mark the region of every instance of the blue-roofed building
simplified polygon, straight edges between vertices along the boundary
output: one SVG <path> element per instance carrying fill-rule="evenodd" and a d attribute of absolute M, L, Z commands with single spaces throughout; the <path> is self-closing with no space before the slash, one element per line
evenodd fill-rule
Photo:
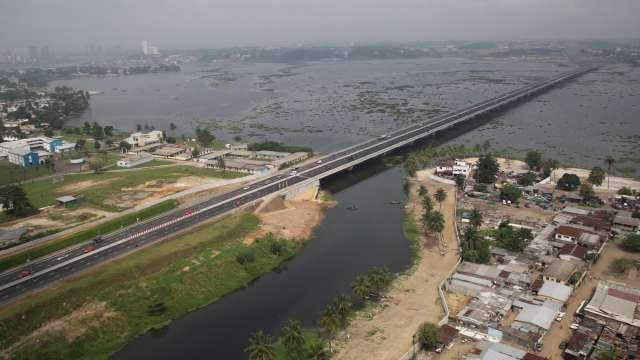
<path fill-rule="evenodd" d="M 39 165 L 39 158 L 38 154 L 29 150 L 22 148 L 16 148 L 8 150 L 8 160 L 12 163 L 22 166 L 27 167 L 34 165 Z"/>

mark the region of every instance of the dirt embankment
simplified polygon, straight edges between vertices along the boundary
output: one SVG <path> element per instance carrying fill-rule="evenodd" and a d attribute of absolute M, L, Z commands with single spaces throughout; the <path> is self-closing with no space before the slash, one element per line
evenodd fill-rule
<path fill-rule="evenodd" d="M 261 237 L 270 232 L 272 233 L 275 238 L 283 238 L 287 239 L 296 238 L 303 238 L 310 239 L 314 228 L 318 226 L 324 217 L 323 213 L 323 209 L 335 205 L 335 202 L 317 199 L 318 188 L 314 188 L 288 201 L 283 201 L 281 197 L 277 195 L 262 209 L 255 214 L 261 221 L 260 229 L 246 236 L 244 243 L 249 244 L 256 238 Z"/>
<path fill-rule="evenodd" d="M 413 346 L 412 337 L 420 323 L 427 321 L 436 323 L 445 315 L 437 289 L 441 281 L 457 263 L 459 254 L 454 228 L 455 210 L 455 186 L 439 183 L 428 178 L 433 169 L 418 172 L 417 180 L 413 184 L 407 210 L 417 219 L 421 216 L 421 207 L 416 191 L 421 184 L 425 184 L 432 196 L 440 187 L 448 193 L 447 199 L 442 205 L 441 210 L 445 217 L 446 223 L 444 234 L 446 249 L 439 248 L 435 237 L 421 235 L 421 261 L 405 276 L 401 276 L 394 282 L 393 289 L 389 292 L 390 300 L 371 306 L 350 323 L 348 329 L 349 339 L 342 333 L 338 335 L 340 341 L 338 346 L 339 352 L 335 359 L 382 359 L 397 360 Z"/>

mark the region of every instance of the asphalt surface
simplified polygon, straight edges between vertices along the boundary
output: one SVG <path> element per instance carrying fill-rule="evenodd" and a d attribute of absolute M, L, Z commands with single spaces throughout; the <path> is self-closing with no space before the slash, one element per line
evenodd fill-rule
<path fill-rule="evenodd" d="M 90 239 L 85 243 L 65 251 L 5 272 L 0 276 L 0 305 L 13 301 L 41 288 L 133 251 L 142 250 L 145 246 L 239 208 L 251 202 L 273 193 L 280 192 L 311 178 L 320 178 L 347 168 L 396 148 L 412 142 L 440 130 L 513 101 L 534 91 L 588 71 L 594 68 L 588 67 L 560 74 L 556 76 L 472 105 L 433 119 L 394 132 L 381 139 L 376 139 L 339 151 L 312 164 L 308 163 L 296 168 L 295 175 L 292 168 L 248 185 L 249 189 L 237 188 L 193 205 L 188 209 L 175 210 L 103 237 L 103 241 L 94 245 L 89 244 Z M 28 270 L 31 274 L 21 279 L 17 275 Z M 69 255 L 63 259 L 58 259 L 61 254 Z M 90 252 L 84 252 L 90 247 L 96 248 Z M 190 210 L 195 213 L 185 215 Z M 238 205 L 239 200 L 245 204 Z"/>

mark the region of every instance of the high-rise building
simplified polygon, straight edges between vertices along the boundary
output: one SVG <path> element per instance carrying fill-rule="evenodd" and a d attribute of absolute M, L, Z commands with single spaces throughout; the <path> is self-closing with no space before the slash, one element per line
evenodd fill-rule
<path fill-rule="evenodd" d="M 144 40 L 142 42 L 142 51 L 144 55 L 147 55 L 148 53 L 148 47 L 147 42 L 148 41 Z"/>
<path fill-rule="evenodd" d="M 97 54 L 102 54 L 102 46 L 98 45 L 97 48 Z"/>
<path fill-rule="evenodd" d="M 37 47 L 35 46 L 30 46 L 29 49 L 30 57 L 35 60 L 36 58 L 37 60 Z"/>
<path fill-rule="evenodd" d="M 85 45 L 85 55 L 89 55 L 89 45 Z"/>
<path fill-rule="evenodd" d="M 122 52 L 121 49 L 121 45 L 117 45 L 117 47 L 116 45 L 117 53 L 121 53 Z"/>
<path fill-rule="evenodd" d="M 95 54 L 95 48 L 94 44 L 90 44 L 90 51 L 91 55 Z"/>
<path fill-rule="evenodd" d="M 148 50 L 148 54 L 151 55 L 158 55 L 157 47 L 149 47 Z"/>
<path fill-rule="evenodd" d="M 40 58 L 44 60 L 49 60 L 50 58 L 49 47 L 45 45 L 44 47 L 40 49 L 41 54 Z"/>

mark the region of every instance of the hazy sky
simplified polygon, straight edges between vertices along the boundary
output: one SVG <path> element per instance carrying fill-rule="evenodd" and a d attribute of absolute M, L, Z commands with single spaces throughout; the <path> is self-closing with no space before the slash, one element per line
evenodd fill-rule
<path fill-rule="evenodd" d="M 176 48 L 277 45 L 295 43 L 318 43 L 435 40 L 495 40 L 636 38 L 640 33 L 640 0 L 229 0 L 225 1 L 181 0 L 0 0 L 0 51 L 11 50 L 15 53 L 27 53 L 30 45 L 41 47 L 48 44 L 54 52 L 83 52 L 85 44 L 93 43 L 105 47 L 121 45 L 123 49 L 140 49 L 142 39 L 159 49 Z"/>

